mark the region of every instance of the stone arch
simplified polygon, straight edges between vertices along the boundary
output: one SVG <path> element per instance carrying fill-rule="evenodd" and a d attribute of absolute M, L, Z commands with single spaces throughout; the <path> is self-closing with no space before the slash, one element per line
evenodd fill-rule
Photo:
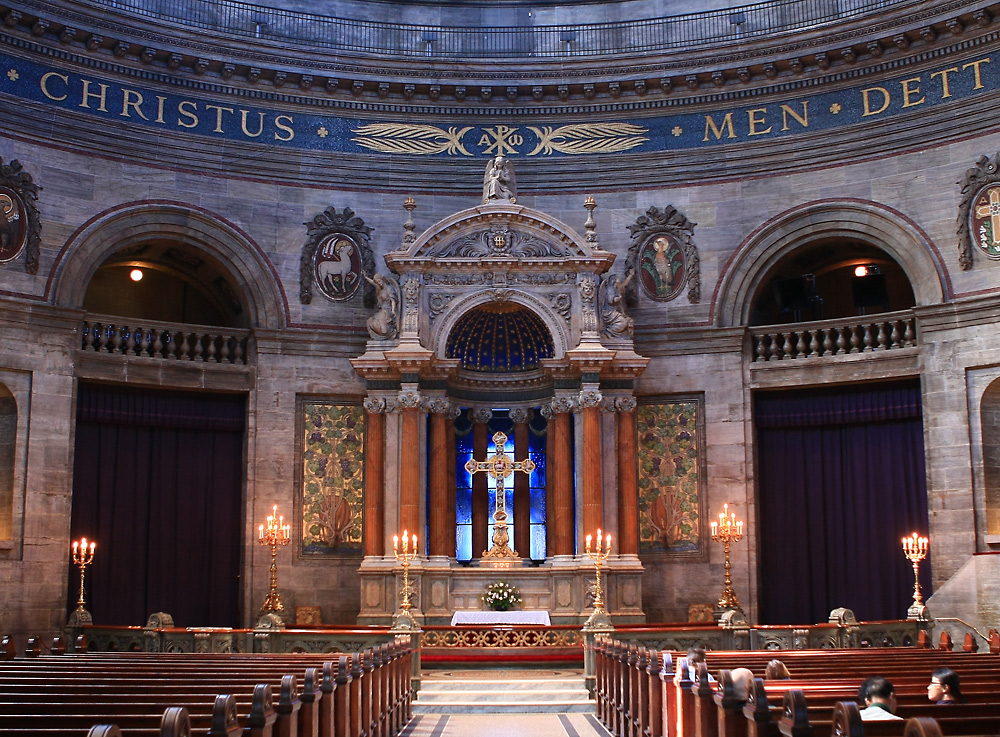
<path fill-rule="evenodd" d="M 112 208 L 94 217 L 74 233 L 60 252 L 53 267 L 52 297 L 56 305 L 76 309 L 82 306 L 87 286 L 99 266 L 114 252 L 153 237 L 170 237 L 212 256 L 225 266 L 248 310 L 252 327 L 281 328 L 289 322 L 287 299 L 274 266 L 250 236 L 217 214 L 188 204 L 169 201 L 137 201 Z"/>
<path fill-rule="evenodd" d="M 553 359 L 559 359 L 564 357 L 571 344 L 568 323 L 546 303 L 533 294 L 517 290 L 505 291 L 505 299 L 510 302 L 524 306 L 539 317 L 553 339 Z M 484 290 L 455 300 L 438 318 L 432 326 L 430 348 L 438 359 L 446 359 L 447 341 L 452 330 L 459 319 L 469 311 L 479 306 L 495 301 L 495 293 L 491 290 Z"/>
<path fill-rule="evenodd" d="M 746 239 L 723 269 L 714 300 L 715 323 L 721 327 L 744 325 L 748 323 L 752 298 L 761 282 L 780 259 L 795 250 L 821 238 L 840 237 L 862 241 L 883 250 L 897 262 L 910 281 L 917 306 L 943 302 L 947 294 L 947 278 L 942 260 L 935 246 L 919 227 L 900 213 L 877 203 L 861 200 L 829 200 L 807 203 L 782 213 L 761 226 Z"/>

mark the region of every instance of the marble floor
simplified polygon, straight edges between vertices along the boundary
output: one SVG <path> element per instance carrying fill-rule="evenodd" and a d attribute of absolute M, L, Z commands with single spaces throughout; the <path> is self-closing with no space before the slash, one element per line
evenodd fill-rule
<path fill-rule="evenodd" d="M 401 737 L 507 737 L 609 737 L 609 733 L 593 714 L 574 714 L 485 714 L 481 715 L 463 714 L 454 715 L 438 714 L 417 715 L 401 733 Z"/>

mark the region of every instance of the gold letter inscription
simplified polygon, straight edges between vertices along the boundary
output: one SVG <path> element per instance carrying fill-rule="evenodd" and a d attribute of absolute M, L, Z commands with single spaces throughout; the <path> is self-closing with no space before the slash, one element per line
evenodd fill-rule
<path fill-rule="evenodd" d="M 198 117 L 194 114 L 197 110 L 197 103 L 185 100 L 178 103 L 178 113 L 190 119 L 190 123 L 185 122 L 178 118 L 177 125 L 187 128 L 195 128 L 198 124 Z M 187 105 L 191 107 L 191 110 L 187 109 Z"/>
<path fill-rule="evenodd" d="M 982 89 L 984 86 L 982 83 L 980 65 L 986 63 L 990 63 L 990 58 L 988 57 L 976 61 L 967 63 L 962 66 L 962 70 L 972 67 L 974 70 L 975 85 L 972 90 Z"/>
<path fill-rule="evenodd" d="M 143 103 L 143 98 L 140 92 L 125 88 L 123 88 L 123 94 L 122 111 L 119 116 L 126 117 L 131 117 L 128 111 L 131 107 L 138 116 L 144 120 L 148 120 L 139 107 Z"/>
<path fill-rule="evenodd" d="M 903 108 L 920 105 L 924 103 L 926 98 L 922 96 L 917 100 L 911 100 L 912 96 L 920 94 L 919 84 L 921 81 L 921 77 L 916 77 L 901 81 L 902 91 L 904 101 L 902 106 Z M 917 83 L 917 86 L 911 89 L 910 86 L 911 83 Z"/>
<path fill-rule="evenodd" d="M 715 135 L 717 140 L 721 139 L 723 132 L 723 128 L 728 130 L 727 138 L 736 138 L 733 124 L 732 113 L 727 113 L 722 122 L 722 127 L 717 125 L 711 115 L 706 115 L 706 123 L 703 141 L 708 141 L 710 129 Z"/>
<path fill-rule="evenodd" d="M 55 101 L 61 101 L 66 99 L 68 95 L 64 93 L 62 96 L 58 96 L 51 94 L 48 88 L 48 83 L 50 78 L 54 77 L 61 80 L 64 84 L 68 85 L 69 80 L 68 76 L 56 73 L 57 72 L 48 72 L 42 76 L 40 83 L 40 87 L 44 95 L 48 98 Z"/>
<path fill-rule="evenodd" d="M 255 133 L 250 132 L 247 125 L 248 114 L 249 110 L 241 109 L 241 126 L 244 134 L 249 137 L 259 137 L 262 133 L 264 122 L 264 113 L 262 112 L 258 113 L 259 117 L 259 124 L 257 132 Z"/>
<path fill-rule="evenodd" d="M 287 141 L 291 141 L 294 137 L 294 131 L 290 126 L 293 122 L 292 116 L 286 115 L 278 115 L 275 119 L 275 126 L 279 129 L 288 133 L 288 137 L 283 137 L 276 132 L 274 135 L 274 140 Z M 281 120 L 285 120 L 290 125 L 284 125 Z"/>
<path fill-rule="evenodd" d="M 941 99 L 945 99 L 952 96 L 950 92 L 948 73 L 958 73 L 958 67 L 953 67 L 951 68 L 931 73 L 930 76 L 932 79 L 940 75 L 942 82 L 942 92 Z"/>
<path fill-rule="evenodd" d="M 890 103 L 890 94 L 888 90 L 883 87 L 871 87 L 862 90 L 864 112 L 862 117 L 878 114 L 884 112 L 888 107 Z M 882 105 L 876 110 L 871 109 L 869 93 L 878 91 L 883 97 Z"/>
<path fill-rule="evenodd" d="M 808 128 L 808 101 L 802 101 L 802 115 L 797 114 L 790 105 L 784 104 L 780 106 L 782 111 L 783 121 L 782 131 L 789 130 L 788 119 L 789 115 L 793 118 L 804 128 Z"/>
<path fill-rule="evenodd" d="M 92 97 L 98 99 L 100 103 L 97 109 L 102 112 L 107 112 L 106 105 L 106 93 L 109 85 L 99 83 L 100 92 L 96 93 L 90 92 L 89 89 L 91 82 L 87 79 L 82 80 L 83 85 L 82 98 L 79 107 L 85 108 L 89 108 L 88 99 Z"/>
<path fill-rule="evenodd" d="M 768 108 L 755 108 L 747 111 L 749 126 L 749 136 L 766 134 L 771 132 L 773 126 L 769 126 L 764 130 L 758 130 L 758 126 L 766 124 L 766 119 L 757 115 L 760 113 L 766 114 Z"/>
<path fill-rule="evenodd" d="M 206 110 L 216 110 L 216 125 L 212 132 L 224 133 L 222 126 L 222 116 L 224 111 L 231 113 L 235 112 L 233 108 L 223 107 L 216 105 L 212 105 L 206 104 Z"/>

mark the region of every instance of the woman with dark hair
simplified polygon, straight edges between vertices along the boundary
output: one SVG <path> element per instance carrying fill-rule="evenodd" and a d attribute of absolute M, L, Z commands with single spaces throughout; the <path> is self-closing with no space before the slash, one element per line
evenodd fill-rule
<path fill-rule="evenodd" d="M 939 704 L 965 703 L 966 699 L 961 693 L 958 673 L 948 668 L 941 668 L 933 671 L 928 689 L 928 699 Z"/>

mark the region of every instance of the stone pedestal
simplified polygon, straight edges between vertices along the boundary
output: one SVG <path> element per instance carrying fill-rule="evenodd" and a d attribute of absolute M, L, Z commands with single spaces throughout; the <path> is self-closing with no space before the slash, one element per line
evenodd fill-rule
<path fill-rule="evenodd" d="M 455 611 L 484 609 L 481 597 L 488 584 L 498 580 L 505 580 L 518 588 L 523 599 L 522 609 L 548 611 L 553 624 L 584 624 L 592 612 L 591 588 L 595 579 L 593 563 L 586 557 L 558 556 L 542 564 L 499 569 L 478 564 L 462 565 L 453 559 L 434 557 L 417 560 L 410 567 L 411 584 L 415 591 L 411 613 L 420 625 L 448 625 Z M 395 561 L 383 558 L 365 558 L 359 571 L 361 582 L 361 609 L 358 621 L 360 625 L 391 625 L 398 605 L 398 590 L 401 585 L 402 573 Z M 643 623 L 646 619 L 641 606 L 642 565 L 636 556 L 611 557 L 602 569 L 605 603 L 612 622 L 619 624 Z"/>

